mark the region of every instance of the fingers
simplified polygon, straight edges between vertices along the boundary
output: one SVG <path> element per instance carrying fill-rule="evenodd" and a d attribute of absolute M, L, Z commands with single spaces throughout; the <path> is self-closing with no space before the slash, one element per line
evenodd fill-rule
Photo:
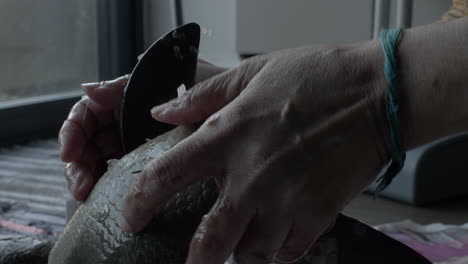
<path fill-rule="evenodd" d="M 69 172 L 69 173 L 73 172 L 71 176 L 66 174 L 67 180 L 71 177 L 76 178 L 76 182 L 72 184 L 74 182 L 69 181 L 69 189 L 76 200 L 83 201 L 87 198 L 98 178 L 105 172 L 107 165 L 105 161 L 111 158 L 119 158 L 122 152 L 122 146 L 116 132 L 114 127 L 110 126 L 108 128 L 104 129 L 91 141 L 86 142 L 83 148 L 81 156 L 76 159 L 72 163 L 74 170 Z"/>
<path fill-rule="evenodd" d="M 87 138 L 82 129 L 80 125 L 70 120 L 66 120 L 63 125 L 59 133 L 60 156 L 62 160 L 66 162 L 70 162 L 79 159 L 82 155 L 85 146 L 87 141 Z"/>
<path fill-rule="evenodd" d="M 260 215 L 263 212 L 259 212 L 251 222 L 241 241 L 237 247 L 234 255 L 236 263 L 248 263 L 269 264 L 274 260 L 288 234 L 290 223 L 283 217 L 278 214 L 273 213 Z"/>
<path fill-rule="evenodd" d="M 98 83 L 93 83 L 83 84 L 82 87 L 86 95 L 99 105 L 108 110 L 120 109 L 121 104 L 125 86 L 126 86 L 130 75 L 126 75 L 110 81 L 105 81 Z"/>
<path fill-rule="evenodd" d="M 111 158 L 118 158 L 122 153 L 122 147 L 117 130 L 114 126 L 109 126 L 99 131 L 93 139 L 89 139 L 85 131 L 87 130 L 81 128 L 74 119 L 65 121 L 62 127 L 59 138 L 61 145 L 60 153 L 62 160 L 69 162 L 73 162 L 74 170 L 66 172 L 66 176 L 69 180 L 70 190 L 75 199 L 82 201 L 87 197 L 97 179 L 104 170 L 100 168 L 105 166 L 105 160 Z M 76 181 L 70 181 L 73 177 Z"/>
<path fill-rule="evenodd" d="M 66 120 L 63 124 L 59 134 L 60 155 L 62 160 L 66 162 L 80 161 L 86 154 L 85 148 L 92 139 L 101 150 L 104 157 L 114 157 L 121 152 L 120 138 L 118 138 L 118 129 L 114 126 L 110 127 L 115 121 L 115 112 L 119 112 L 123 91 L 128 79 L 128 75 L 111 81 L 91 84 L 84 84 L 83 88 L 88 97 L 83 98 L 73 106 Z"/>
<path fill-rule="evenodd" d="M 191 242 L 189 253 L 186 263 L 190 264 L 203 263 L 224 263 L 233 252 L 235 247 L 241 238 L 251 219 L 254 214 L 254 210 L 250 211 L 246 208 L 237 207 L 236 205 L 220 196 L 210 212 L 204 217 L 195 234 Z"/>
<path fill-rule="evenodd" d="M 99 151 L 93 143 L 87 143 L 83 148 L 83 155 L 73 162 L 72 163 L 68 163 L 65 169 L 65 176 L 67 180 L 70 191 L 76 200 L 80 201 L 84 201 L 89 194 L 93 187 L 96 180 L 101 174 L 103 171 L 104 162 Z"/>
<path fill-rule="evenodd" d="M 291 234 L 281 249 L 276 257 L 277 260 L 283 263 L 292 263 L 305 255 L 313 244 L 314 240 L 309 236 L 313 235 L 308 232 L 304 234 L 298 233 L 298 230 L 291 230 Z"/>
<path fill-rule="evenodd" d="M 199 130 L 157 158 L 151 161 L 144 169 L 141 174 L 131 187 L 125 199 L 121 226 L 124 231 L 129 232 L 139 232 L 151 220 L 157 208 L 173 194 L 184 189 L 189 185 L 202 179 L 210 177 L 216 177 L 221 171 L 220 166 L 220 162 L 217 162 L 217 157 L 210 156 L 206 142 L 209 137 L 203 130 Z M 205 175 L 208 170 L 212 175 Z"/>
<path fill-rule="evenodd" d="M 106 127 L 115 122 L 112 111 L 107 111 L 90 99 L 85 97 L 76 103 L 72 108 L 66 120 L 65 120 L 59 133 L 59 142 L 61 159 L 66 162 L 74 161 L 82 156 L 83 148 L 90 139 L 102 128 Z M 118 133 L 118 129 L 117 131 L 114 133 Z"/>
<path fill-rule="evenodd" d="M 82 201 L 86 199 L 92 189 L 97 178 L 103 171 L 105 158 L 110 158 L 119 156 L 122 151 L 118 132 L 118 128 L 113 125 L 115 122 L 115 113 L 120 111 L 121 102 L 124 88 L 128 80 L 128 76 L 124 76 L 111 81 L 91 84 L 83 84 L 83 89 L 87 95 L 74 105 L 62 127 L 59 134 L 60 155 L 62 160 L 66 162 L 71 162 L 65 170 L 65 175 L 68 182 L 70 191 L 77 200 Z"/>
<path fill-rule="evenodd" d="M 182 96 L 162 105 L 157 106 L 152 109 L 152 117 L 163 122 L 181 125 L 193 124 L 204 120 L 236 98 L 247 85 L 252 78 L 261 68 L 261 64 L 252 62 L 217 75 L 205 81 L 199 83 L 189 90 Z"/>
<path fill-rule="evenodd" d="M 93 176 L 89 169 L 85 166 L 79 163 L 75 162 L 76 163 L 68 163 L 65 168 L 64 173 L 68 183 L 68 187 L 74 198 L 78 201 L 84 201 L 89 194 L 94 184 L 93 180 Z"/>
<path fill-rule="evenodd" d="M 295 224 L 291 228 L 288 235 L 283 244 L 276 257 L 277 260 L 283 263 L 292 263 L 300 258 L 306 254 L 313 244 L 324 231 L 319 224 L 313 221 L 309 221 L 304 217 L 297 217 Z"/>

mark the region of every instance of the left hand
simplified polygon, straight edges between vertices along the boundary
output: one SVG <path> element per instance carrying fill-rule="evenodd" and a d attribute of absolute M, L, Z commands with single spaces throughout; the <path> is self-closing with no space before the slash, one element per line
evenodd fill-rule
<path fill-rule="evenodd" d="M 237 67 L 198 84 L 181 97 L 152 110 L 153 117 L 161 121 L 181 125 L 191 124 L 206 120 L 196 132 L 150 163 L 143 171 L 127 195 L 123 214 L 122 229 L 131 232 L 140 231 L 151 220 L 156 209 L 175 193 L 200 180 L 212 177 L 217 180 L 220 192 L 217 202 L 199 227 L 192 241 L 187 263 L 223 263 L 232 252 L 238 263 L 269 263 L 275 258 L 284 261 L 292 261 L 303 255 L 323 232 L 333 223 L 336 216 L 352 198 L 363 190 L 374 178 L 387 160 L 385 118 L 382 105 L 385 85 L 379 44 L 375 41 L 359 46 L 349 46 L 337 48 L 323 48 L 308 47 L 281 51 L 245 61 Z"/>
<path fill-rule="evenodd" d="M 72 108 L 59 133 L 60 156 L 62 160 L 66 162 L 65 175 L 70 191 L 76 200 L 84 201 L 93 189 L 95 184 L 105 171 L 107 167 L 107 160 L 115 158 L 121 158 L 123 154 L 120 131 L 120 121 L 122 98 L 129 76 L 127 75 L 111 81 L 105 81 L 98 83 L 82 84 L 86 96 L 76 103 Z M 196 83 L 207 79 L 226 70 L 201 59 L 197 63 Z"/>

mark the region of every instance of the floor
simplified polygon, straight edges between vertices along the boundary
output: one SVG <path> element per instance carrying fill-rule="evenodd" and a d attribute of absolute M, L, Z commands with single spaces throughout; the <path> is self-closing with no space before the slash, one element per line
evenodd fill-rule
<path fill-rule="evenodd" d="M 70 197 L 66 188 L 66 182 L 63 176 L 63 169 L 64 163 L 59 160 L 58 147 L 55 138 L 31 143 L 23 146 L 0 150 L 0 234 L 11 232 L 45 234 L 55 236 L 59 236 L 65 225 L 65 203 Z M 415 207 L 383 198 L 373 199 L 372 195 L 362 194 L 349 204 L 344 213 L 371 225 L 393 222 L 409 219 L 422 224 L 426 224 L 434 222 L 442 222 L 448 224 L 460 224 L 468 222 L 468 197 L 421 207 Z"/>
<path fill-rule="evenodd" d="M 64 163 L 59 159 L 57 139 L 50 139 L 30 143 L 26 145 L 0 150 L 0 234 L 5 233 L 31 233 L 41 235 L 57 236 L 63 231 L 65 224 L 65 202 L 68 196 L 66 188 L 66 183 L 63 173 Z"/>

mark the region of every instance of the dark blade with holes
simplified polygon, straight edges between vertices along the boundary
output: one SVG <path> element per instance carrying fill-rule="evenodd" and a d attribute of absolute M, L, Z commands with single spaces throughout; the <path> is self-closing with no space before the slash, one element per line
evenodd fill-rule
<path fill-rule="evenodd" d="M 182 83 L 187 87 L 192 86 L 195 78 L 197 60 L 200 37 L 200 27 L 194 23 L 190 23 L 182 26 L 166 34 L 153 44 L 144 54 L 134 69 L 125 90 L 123 98 L 121 118 L 121 130 L 122 140 L 125 152 L 128 153 L 145 143 L 146 139 L 151 139 L 168 131 L 176 126 L 159 122 L 152 118 L 150 112 L 151 108 L 177 97 L 177 89 Z"/>

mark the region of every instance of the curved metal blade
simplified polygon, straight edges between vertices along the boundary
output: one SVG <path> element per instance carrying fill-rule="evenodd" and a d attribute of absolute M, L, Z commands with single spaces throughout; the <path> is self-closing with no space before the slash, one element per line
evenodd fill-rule
<path fill-rule="evenodd" d="M 160 38 L 146 51 L 135 67 L 125 89 L 122 103 L 121 122 L 121 129 L 122 141 L 125 153 L 129 153 L 136 148 L 146 142 L 146 138 L 153 138 L 175 127 L 169 124 L 159 122 L 153 119 L 150 114 L 151 108 L 177 97 L 177 89 L 182 83 L 187 87 L 192 86 L 195 78 L 197 60 L 200 37 L 200 27 L 194 23 L 190 23 L 179 27 Z"/>

